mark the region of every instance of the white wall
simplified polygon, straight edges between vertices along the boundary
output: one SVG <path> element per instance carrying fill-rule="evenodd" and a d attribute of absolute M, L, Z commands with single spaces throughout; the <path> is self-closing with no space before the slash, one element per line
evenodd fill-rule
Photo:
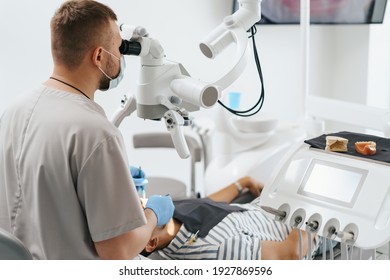
<path fill-rule="evenodd" d="M 12 102 L 18 97 L 34 88 L 40 83 L 47 79 L 51 72 L 52 67 L 49 36 L 50 37 L 49 22 L 54 10 L 61 1 L 22 1 L 18 0 L 14 1 L 10 1 L 0 0 L 0 7 L 0 86 L 0 114 Z"/>
<path fill-rule="evenodd" d="M 383 24 L 373 26 L 370 30 L 370 49 L 368 57 L 368 67 L 369 71 L 367 89 L 366 103 L 371 106 L 388 109 L 390 104 L 390 65 L 389 67 L 390 56 L 390 1 L 387 4 L 387 15 Z"/>
<path fill-rule="evenodd" d="M 390 84 L 389 80 L 390 64 L 390 30 L 388 22 L 390 18 L 390 11 L 387 11 L 386 24 L 375 26 L 362 25 L 352 26 L 311 26 L 311 79 L 310 88 L 311 94 L 333 97 L 360 103 L 377 104 L 385 108 L 389 107 Z M 231 13 L 231 0 L 134 0 L 130 1 L 112 0 L 104 0 L 118 13 L 119 21 L 146 27 L 151 36 L 160 40 L 169 59 L 182 62 L 192 76 L 208 81 L 216 80 L 229 63 L 228 56 L 223 56 L 215 61 L 210 61 L 203 57 L 197 45 L 205 35 L 221 22 L 222 18 Z M 52 67 L 49 36 L 49 22 L 54 10 L 63 2 L 58 0 L 14 1 L 0 0 L 0 113 L 18 97 L 36 87 L 50 75 Z M 302 114 L 300 31 L 297 25 L 258 26 L 257 44 L 265 80 L 266 96 L 264 111 L 274 113 L 283 119 L 294 119 Z M 160 174 L 175 173 L 180 177 L 186 178 L 183 162 L 175 155 L 164 155 L 157 163 L 152 154 L 143 156 L 131 149 L 131 135 L 138 131 L 164 131 L 163 123 L 141 120 L 134 116 L 124 120 L 120 128 L 126 140 L 130 159 L 133 164 L 141 164 L 143 168 Z M 125 77 L 120 86 L 111 92 L 97 94 L 96 101 L 103 106 L 108 116 L 112 114 L 119 104 L 122 94 L 134 92 L 138 73 L 138 58 L 128 57 Z M 251 62 L 241 77 L 230 88 L 243 92 L 243 105 L 249 105 L 258 97 L 259 83 L 253 61 Z M 214 109 L 193 113 L 194 117 L 204 116 L 213 117 Z"/>

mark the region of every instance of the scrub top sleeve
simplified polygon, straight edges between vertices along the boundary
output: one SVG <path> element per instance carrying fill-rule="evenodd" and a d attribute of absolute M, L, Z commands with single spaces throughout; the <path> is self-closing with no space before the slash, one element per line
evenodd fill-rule
<path fill-rule="evenodd" d="M 94 150 L 82 168 L 80 172 L 77 184 L 77 191 L 81 205 L 84 209 L 89 229 L 93 242 L 109 239 L 146 224 L 146 219 L 136 190 L 131 178 L 122 137 L 115 136 L 106 139 Z"/>

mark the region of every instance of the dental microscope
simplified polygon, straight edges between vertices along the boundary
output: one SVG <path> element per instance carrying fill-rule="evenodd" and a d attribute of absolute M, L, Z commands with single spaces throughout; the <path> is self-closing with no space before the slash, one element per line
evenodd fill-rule
<path fill-rule="evenodd" d="M 167 59 L 164 50 L 159 41 L 149 36 L 147 30 L 141 26 L 120 25 L 120 29 L 123 40 L 119 51 L 124 55 L 130 55 L 139 56 L 141 64 L 140 75 L 135 96 L 125 96 L 122 100 L 120 107 L 114 114 L 112 118 L 113 125 L 119 126 L 123 119 L 136 111 L 139 118 L 154 120 L 164 120 L 165 125 L 171 136 L 177 152 L 181 158 L 188 158 L 190 155 L 182 127 L 191 125 L 191 118 L 189 114 L 202 108 L 209 109 L 219 102 L 222 92 L 240 76 L 248 60 L 248 47 L 249 41 L 248 32 L 256 22 L 260 20 L 261 15 L 260 0 L 238 0 L 240 8 L 235 13 L 224 18 L 223 22 L 212 31 L 199 45 L 201 51 L 207 58 L 214 59 L 231 44 L 236 44 L 235 65 L 220 77 L 217 81 L 209 83 L 193 78 L 181 63 L 174 62 Z"/>

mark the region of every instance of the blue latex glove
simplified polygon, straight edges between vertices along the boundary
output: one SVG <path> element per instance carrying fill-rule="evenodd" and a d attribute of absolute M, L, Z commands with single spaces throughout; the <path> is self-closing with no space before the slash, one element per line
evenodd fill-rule
<path fill-rule="evenodd" d="M 130 166 L 130 172 L 133 179 L 134 183 L 136 187 L 137 192 L 142 191 L 140 190 L 144 191 L 144 188 L 145 186 L 148 182 L 149 181 L 145 178 L 146 176 L 145 172 L 139 168 L 138 168 L 134 166 Z"/>
<path fill-rule="evenodd" d="M 169 195 L 164 196 L 158 195 L 153 195 L 148 198 L 148 200 L 145 209 L 151 209 L 155 214 L 157 218 L 157 226 L 162 226 L 169 222 L 173 215 L 175 207 L 174 206 L 172 199 Z"/>
<path fill-rule="evenodd" d="M 146 176 L 145 172 L 139 168 L 138 168 L 134 166 L 130 166 L 130 172 L 132 177 L 135 178 L 145 178 Z"/>

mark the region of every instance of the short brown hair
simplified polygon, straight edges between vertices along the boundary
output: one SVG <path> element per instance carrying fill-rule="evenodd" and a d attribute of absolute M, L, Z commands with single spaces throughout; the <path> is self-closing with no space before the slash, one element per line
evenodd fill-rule
<path fill-rule="evenodd" d="M 113 10 L 107 6 L 96 1 L 90 0 L 65 1 L 55 13 L 51 21 L 51 45 L 54 62 L 62 64 L 70 69 L 74 69 L 78 67 L 86 54 L 89 50 L 102 44 L 108 44 L 113 35 L 110 31 L 109 26 L 110 20 L 116 21 L 117 17 Z"/>

